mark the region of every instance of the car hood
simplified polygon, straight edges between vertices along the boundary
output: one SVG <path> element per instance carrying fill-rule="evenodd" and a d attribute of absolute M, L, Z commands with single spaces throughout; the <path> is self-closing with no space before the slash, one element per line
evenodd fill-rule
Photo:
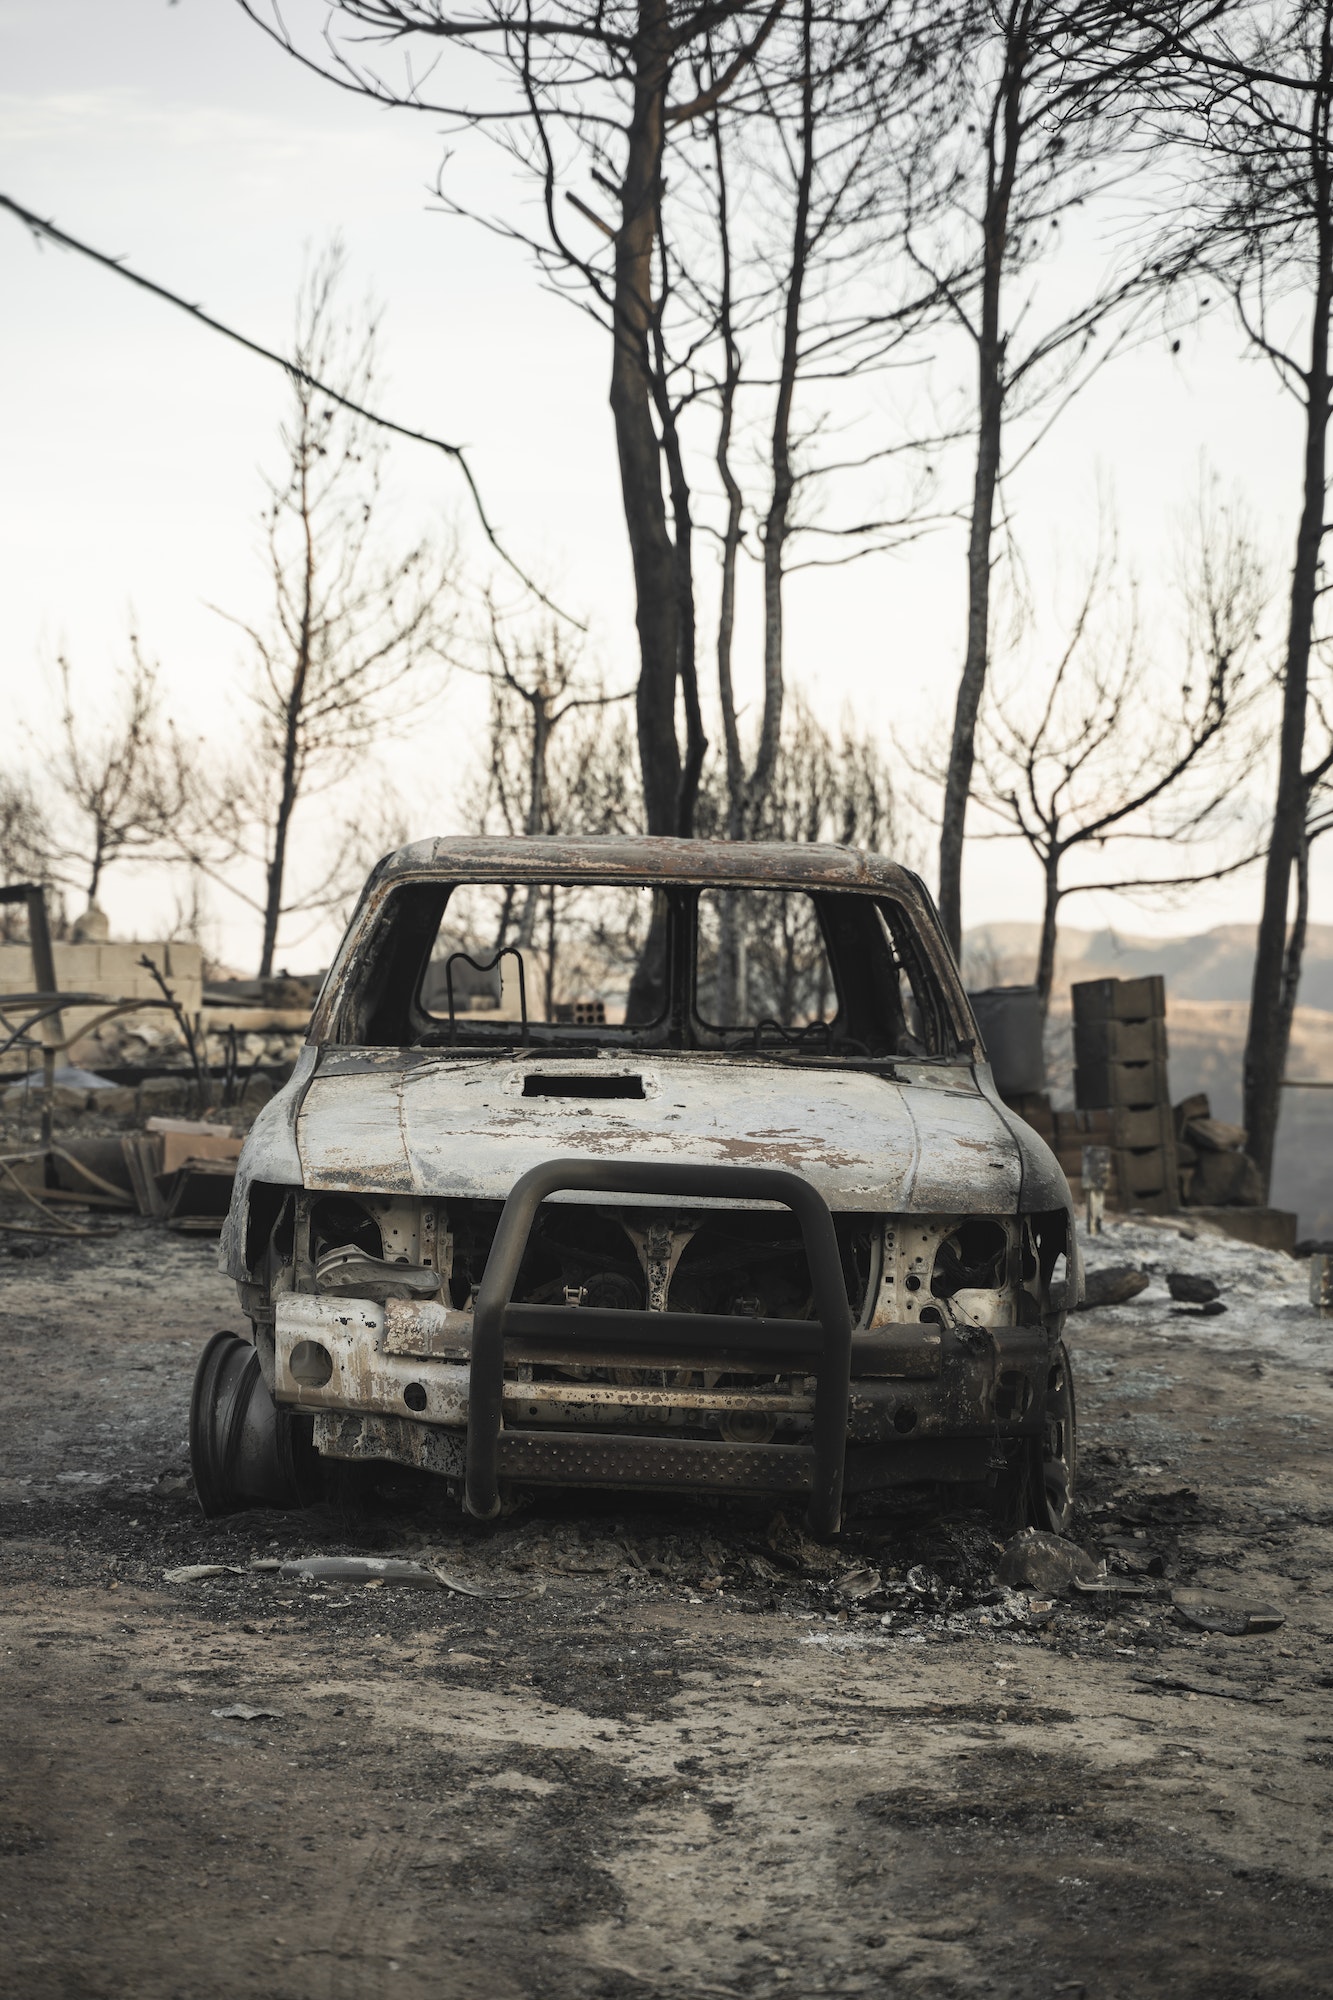
<path fill-rule="evenodd" d="M 836 1210 L 1000 1213 L 1017 1209 L 1023 1178 L 1023 1148 L 969 1070 L 898 1064 L 895 1075 L 788 1065 L 757 1059 L 682 1056 L 585 1060 L 446 1057 L 373 1051 L 326 1050 L 301 1100 L 296 1129 L 302 1181 L 309 1189 L 503 1199 L 524 1171 L 555 1156 L 773 1166 L 801 1172 Z M 642 1096 L 529 1095 L 534 1085 L 591 1078 L 605 1088 L 642 1088 Z"/>

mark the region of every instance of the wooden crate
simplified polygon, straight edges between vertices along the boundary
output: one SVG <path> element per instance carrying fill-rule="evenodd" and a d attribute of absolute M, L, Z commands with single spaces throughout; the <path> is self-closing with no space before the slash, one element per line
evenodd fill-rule
<path fill-rule="evenodd" d="M 1117 1149 L 1141 1150 L 1147 1148 L 1175 1149 L 1174 1124 L 1171 1107 L 1164 1103 L 1155 1103 L 1139 1108 L 1122 1107 L 1111 1110 L 1112 1142 Z"/>
<path fill-rule="evenodd" d="M 1166 1023 L 1163 1018 L 1152 1017 L 1140 1020 L 1093 1020 L 1076 1022 L 1074 1029 L 1074 1058 L 1077 1066 L 1091 1070 L 1109 1063 L 1132 1062 L 1165 1062 L 1168 1054 Z"/>
<path fill-rule="evenodd" d="M 1092 1068 L 1076 1067 L 1074 1081 L 1076 1102 L 1083 1109 L 1137 1109 L 1170 1103 L 1166 1062 L 1162 1060 L 1146 1062 L 1109 1062 Z"/>
<path fill-rule="evenodd" d="M 1165 984 L 1163 975 L 1149 975 L 1132 979 L 1107 979 L 1074 983 L 1070 988 L 1075 1025 L 1095 1021 L 1131 1022 L 1165 1018 Z"/>

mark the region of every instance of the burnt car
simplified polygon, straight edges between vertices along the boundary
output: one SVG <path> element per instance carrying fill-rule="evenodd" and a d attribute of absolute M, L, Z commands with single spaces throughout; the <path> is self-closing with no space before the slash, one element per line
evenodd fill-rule
<path fill-rule="evenodd" d="M 323 988 L 291 1080 L 261 1113 L 246 1143 L 219 1252 L 251 1331 L 215 1335 L 200 1361 L 190 1424 L 195 1483 L 205 1511 L 314 1500 L 335 1468 L 359 1462 L 415 1468 L 453 1483 L 471 1515 L 495 1516 L 506 1488 L 556 1485 L 786 1497 L 822 1535 L 837 1532 L 846 1507 L 931 1492 L 1058 1532 L 1068 1527 L 1073 1495 L 1076 1415 L 1062 1320 L 1081 1283 L 1069 1189 L 1050 1150 L 1001 1100 L 929 895 L 916 875 L 886 859 L 840 847 L 647 839 L 458 839 L 405 846 L 374 869 Z"/>

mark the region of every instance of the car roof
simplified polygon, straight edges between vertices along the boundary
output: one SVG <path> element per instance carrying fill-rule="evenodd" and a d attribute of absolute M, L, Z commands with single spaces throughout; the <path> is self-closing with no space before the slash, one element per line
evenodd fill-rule
<path fill-rule="evenodd" d="M 739 842 L 654 836 L 517 837 L 453 836 L 414 842 L 386 856 L 374 872 L 377 883 L 434 876 L 454 881 L 528 875 L 607 882 L 670 882 L 884 891 L 916 904 L 928 898 L 919 877 L 889 858 L 842 845 L 794 842 Z"/>

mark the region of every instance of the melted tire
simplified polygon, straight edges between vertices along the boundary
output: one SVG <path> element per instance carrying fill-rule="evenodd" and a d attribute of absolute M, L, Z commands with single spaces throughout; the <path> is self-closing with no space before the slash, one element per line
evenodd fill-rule
<path fill-rule="evenodd" d="M 1077 1424 L 1073 1378 L 1067 1351 L 1062 1341 L 1055 1347 L 1048 1370 L 1042 1435 L 1025 1443 L 1019 1457 L 1002 1473 L 995 1487 L 981 1499 L 1000 1533 L 1006 1536 L 1027 1527 L 1066 1537 L 1072 1525 L 1076 1490 L 1077 1456 Z"/>
<path fill-rule="evenodd" d="M 1042 1437 L 1034 1441 L 1028 1477 L 1029 1524 L 1050 1533 L 1067 1536 L 1072 1525 L 1076 1490 L 1077 1458 L 1077 1419 L 1073 1375 L 1063 1340 L 1054 1349 L 1048 1372 L 1045 1415 Z"/>
<path fill-rule="evenodd" d="M 192 1391 L 189 1427 L 191 1464 L 197 1496 L 205 1516 L 214 1517 L 255 1507 L 291 1509 L 310 1505 L 321 1496 L 320 1462 L 313 1446 L 310 1421 L 277 1406 L 264 1382 L 258 1353 L 251 1343 L 226 1330 L 212 1336 L 199 1360 Z"/>

